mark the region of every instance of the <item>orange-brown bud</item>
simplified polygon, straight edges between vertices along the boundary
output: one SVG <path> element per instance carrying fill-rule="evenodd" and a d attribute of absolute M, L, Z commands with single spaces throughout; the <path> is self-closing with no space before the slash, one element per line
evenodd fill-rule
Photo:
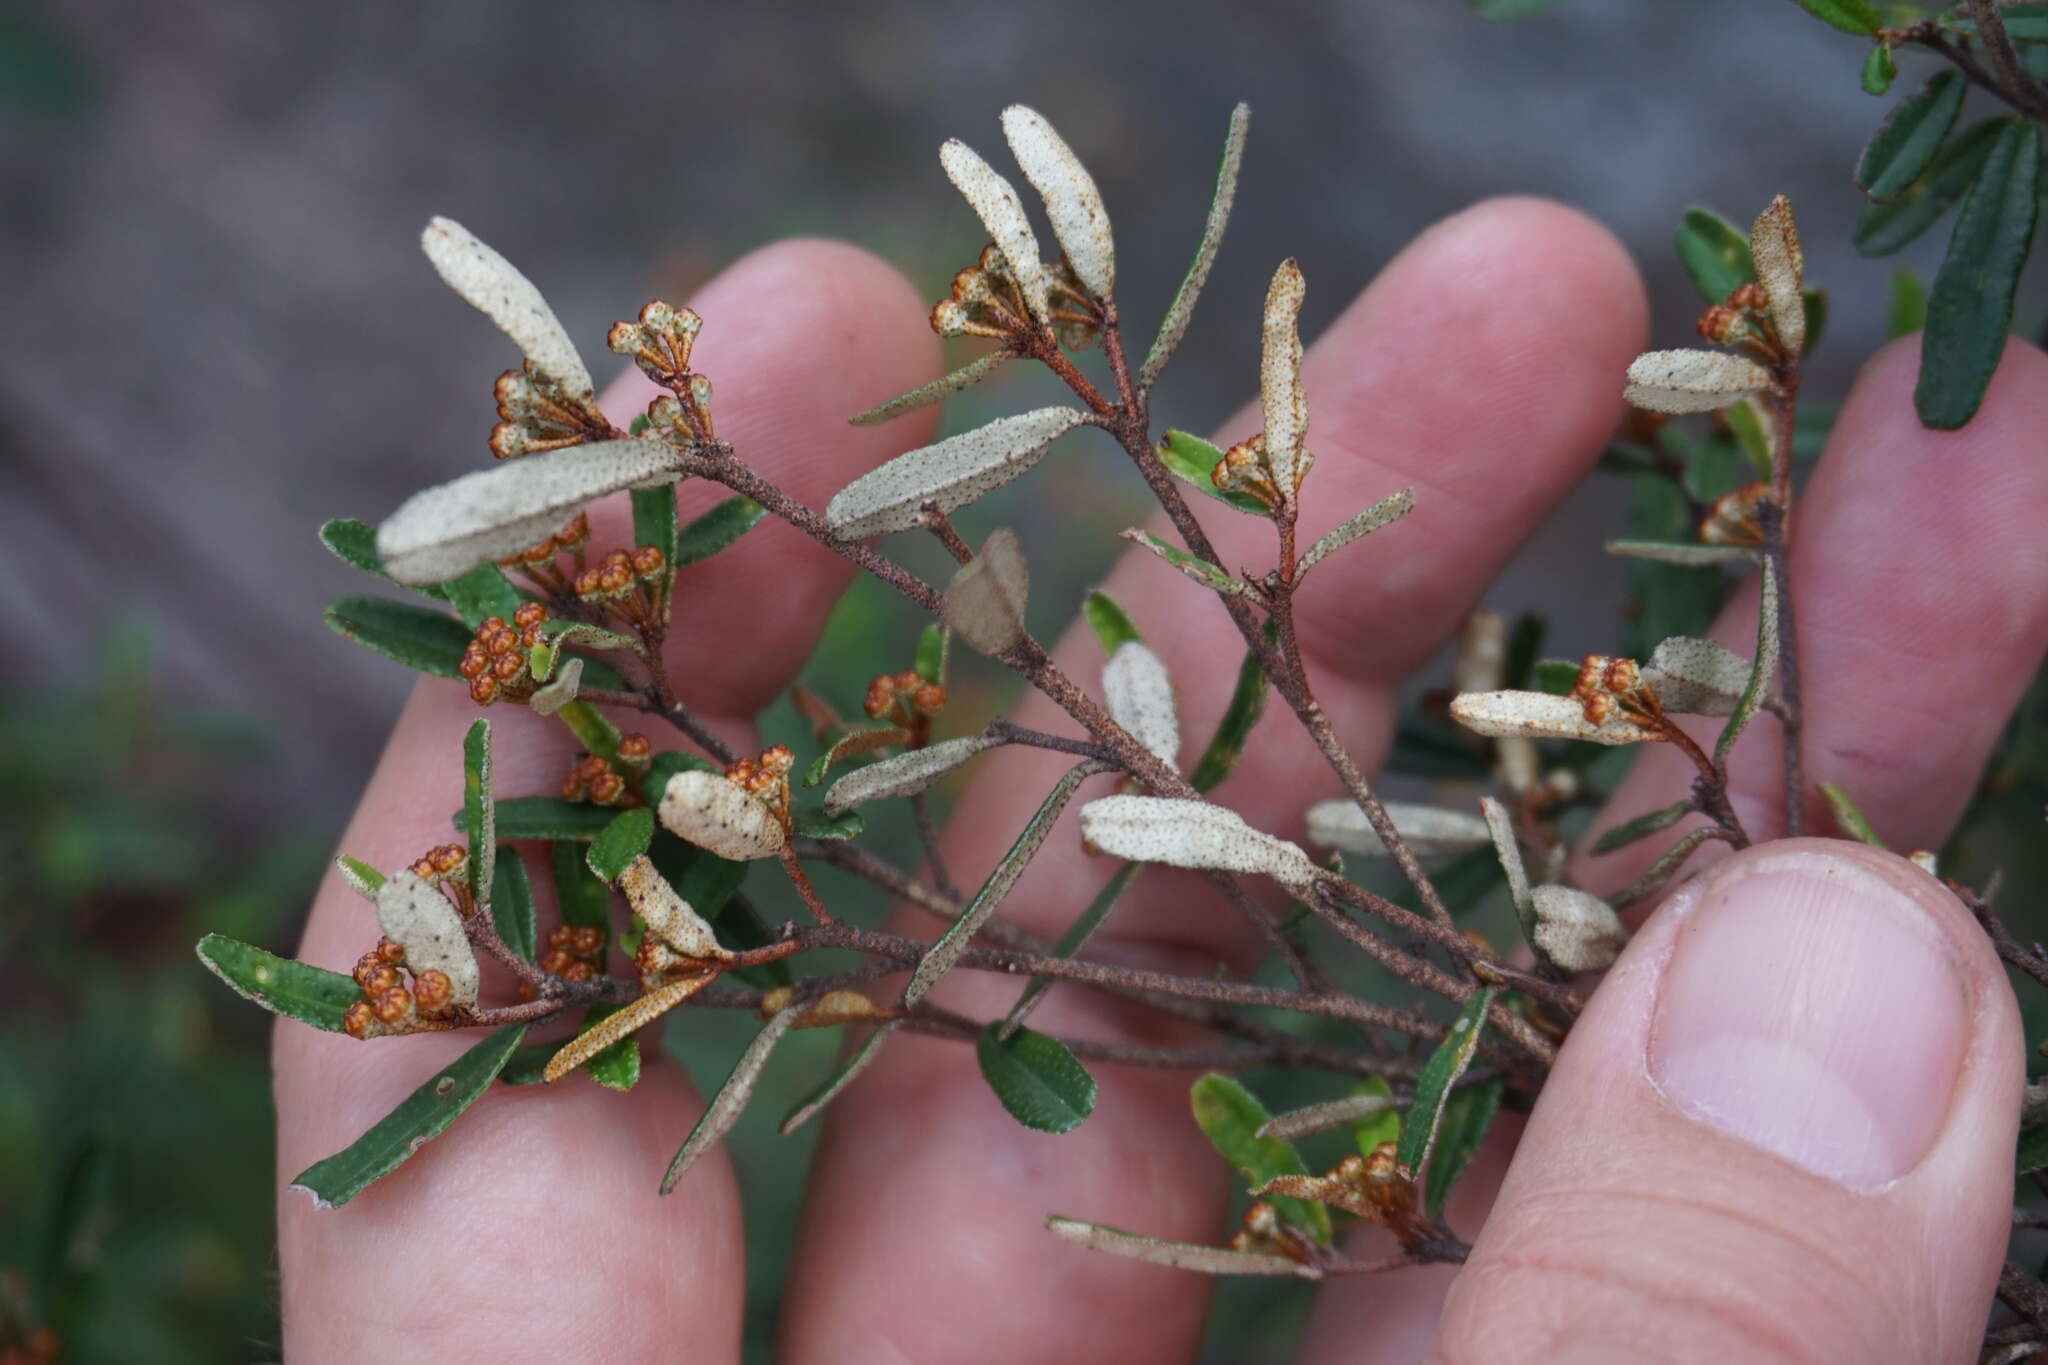
<path fill-rule="evenodd" d="M 438 970 L 430 969 L 415 976 L 413 986 L 414 1000 L 420 1012 L 430 1017 L 437 1016 L 445 1012 L 452 1002 L 452 983 L 446 975 Z"/>
<path fill-rule="evenodd" d="M 381 938 L 375 949 L 379 957 L 385 962 L 394 966 L 403 965 L 405 958 L 405 951 L 403 945 L 388 938 Z"/>
<path fill-rule="evenodd" d="M 586 513 L 580 513 L 560 532 L 554 538 L 562 550 L 573 552 L 588 542 L 590 531 Z"/>
<path fill-rule="evenodd" d="M 488 675 L 484 675 L 472 680 L 469 691 L 471 699 L 479 705 L 489 705 L 496 699 L 499 689 L 497 681 Z"/>
<path fill-rule="evenodd" d="M 599 591 L 601 570 L 591 567 L 579 573 L 573 581 L 573 590 L 578 597 L 592 596 Z"/>
<path fill-rule="evenodd" d="M 562 922 L 549 931 L 546 940 L 547 945 L 551 948 L 567 948 L 571 943 L 574 931 L 572 926 Z"/>
<path fill-rule="evenodd" d="M 912 707 L 920 714 L 929 716 L 937 713 L 944 707 L 947 698 L 943 688 L 934 683 L 923 683 L 914 690 L 910 698 Z"/>
<path fill-rule="evenodd" d="M 1711 342 L 1724 343 L 1747 326 L 1742 310 L 1726 304 L 1715 304 L 1706 309 L 1697 322 L 1697 330 L 1701 337 Z"/>
<path fill-rule="evenodd" d="M 539 602 L 525 602 L 515 612 L 513 623 L 522 630 L 539 625 L 547 619 L 546 609 Z"/>
<path fill-rule="evenodd" d="M 415 1012 L 414 998 L 403 986 L 394 986 L 381 993 L 372 1005 L 376 1018 L 387 1026 L 398 1026 L 410 1021 Z"/>
<path fill-rule="evenodd" d="M 633 733 L 624 735 L 619 740 L 616 751 L 619 758 L 632 762 L 646 760 L 652 755 L 652 742 L 643 734 Z"/>
<path fill-rule="evenodd" d="M 630 559 L 631 567 L 639 577 L 648 578 L 660 574 L 665 566 L 665 557 L 659 548 L 651 545 L 635 548 Z"/>
<path fill-rule="evenodd" d="M 1738 286 L 1728 297 L 1727 304 L 1737 309 L 1756 311 L 1766 311 L 1770 308 L 1769 298 L 1766 292 L 1758 282 L 1750 281 Z"/>
<path fill-rule="evenodd" d="M 614 806 L 627 794 L 625 784 L 617 773 L 608 770 L 588 782 L 587 793 L 590 801 L 601 806 Z"/>
<path fill-rule="evenodd" d="M 585 982 L 595 978 L 595 969 L 591 963 L 579 960 L 570 963 L 561 974 L 564 980 L 572 982 Z"/>
<path fill-rule="evenodd" d="M 588 957 L 598 952 L 603 947 L 603 932 L 594 926 L 585 925 L 573 927 L 569 939 L 569 946 L 574 953 L 583 957 Z"/>
<path fill-rule="evenodd" d="M 568 951 L 560 947 L 554 948 L 541 956 L 537 965 L 545 972 L 557 976 L 562 975 L 574 960 Z"/>
<path fill-rule="evenodd" d="M 480 648 L 473 643 L 465 649 L 458 663 L 458 675 L 467 680 L 473 680 L 483 675 L 490 665 L 489 656 Z"/>
<path fill-rule="evenodd" d="M 360 1040 L 368 1037 L 372 1025 L 376 1018 L 371 1006 L 367 1001 L 359 1000 L 350 1004 L 343 1013 L 343 1031 L 352 1037 Z"/>

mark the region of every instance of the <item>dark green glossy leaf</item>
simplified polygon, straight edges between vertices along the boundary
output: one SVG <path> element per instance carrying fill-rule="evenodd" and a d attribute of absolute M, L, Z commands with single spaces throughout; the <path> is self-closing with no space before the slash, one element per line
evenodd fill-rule
<path fill-rule="evenodd" d="M 1497 1111 L 1504 1089 L 1502 1082 L 1496 1080 L 1455 1090 L 1443 1109 L 1438 1138 L 1425 1181 L 1424 1210 L 1431 1219 L 1441 1219 L 1447 1197 L 1484 1138 Z"/>
<path fill-rule="evenodd" d="M 621 1038 L 589 1059 L 582 1067 L 597 1083 L 617 1091 L 628 1091 L 636 1084 L 641 1072 L 641 1056 L 637 1032 Z M 590 1008 L 584 1017 L 583 1032 L 623 1006 L 597 1005 Z"/>
<path fill-rule="evenodd" d="M 1926 288 L 1918 274 L 1910 267 L 1898 267 L 1890 275 L 1887 317 L 1887 338 L 1895 339 L 1921 331 L 1925 326 L 1927 303 Z"/>
<path fill-rule="evenodd" d="M 1705 207 L 1688 208 L 1673 242 L 1679 259 L 1704 301 L 1719 304 L 1739 286 L 1756 278 L 1746 235 L 1727 220 Z"/>
<path fill-rule="evenodd" d="M 368 1186 L 400 1165 L 429 1140 L 437 1136 L 488 1088 L 519 1046 L 527 1027 L 523 1024 L 513 1024 L 495 1032 L 434 1075 L 344 1151 L 314 1164 L 296 1177 L 291 1188 L 306 1191 L 322 1209 L 342 1205 Z"/>
<path fill-rule="evenodd" d="M 219 934 L 208 934 L 197 944 L 197 953 L 204 964 L 236 993 L 270 1011 L 326 1031 L 342 1032 L 345 1009 L 363 996 L 352 977 L 281 957 Z"/>
<path fill-rule="evenodd" d="M 662 551 L 664 565 L 663 584 L 672 583 L 678 562 L 679 536 L 676 484 L 664 483 L 652 488 L 633 489 L 630 494 L 635 547 L 652 546 Z"/>
<path fill-rule="evenodd" d="M 581 846 L 574 842 L 555 842 L 551 847 L 553 879 L 559 911 L 563 922 L 570 925 L 594 927 L 610 935 L 612 898 L 610 888 L 590 871 Z"/>
<path fill-rule="evenodd" d="M 1271 514 L 1264 504 L 1246 494 L 1217 489 L 1211 473 L 1224 456 L 1224 450 L 1192 434 L 1170 429 L 1159 447 L 1160 459 L 1170 472 L 1208 496 L 1242 511 L 1263 517 Z"/>
<path fill-rule="evenodd" d="M 465 736 L 463 749 L 464 801 L 458 825 L 466 840 L 469 855 L 467 877 L 475 905 L 490 903 L 496 859 L 497 838 L 491 780 L 490 721 L 480 718 L 472 723 Z"/>
<path fill-rule="evenodd" d="M 1866 0 L 1795 0 L 1805 9 L 1816 17 L 1842 31 L 1863 36 L 1874 36 L 1882 26 L 1882 18 L 1876 9 Z"/>
<path fill-rule="evenodd" d="M 765 509 L 747 497 L 735 496 L 717 504 L 683 528 L 677 540 L 675 564 L 689 564 L 703 560 L 730 546 L 766 516 Z"/>
<path fill-rule="evenodd" d="M 536 839 L 590 841 L 608 824 L 616 812 L 608 808 L 545 797 L 519 797 L 494 802 L 498 839 Z M 457 812 L 456 827 L 461 830 L 461 814 Z"/>
<path fill-rule="evenodd" d="M 1453 1021 L 1448 1033 L 1420 1070 L 1397 1152 L 1397 1164 L 1413 1177 L 1424 1171 L 1436 1144 L 1445 1109 L 1455 1083 L 1471 1063 L 1484 1025 L 1486 1013 L 1498 992 L 1490 987 L 1473 993 Z"/>
<path fill-rule="evenodd" d="M 1142 643 L 1142 637 L 1128 616 L 1117 602 L 1101 589 L 1092 590 L 1083 600 L 1083 614 L 1106 654 L 1113 654 L 1124 643 Z"/>
<path fill-rule="evenodd" d="M 1861 72 L 1861 84 L 1865 93 L 1875 96 L 1880 96 L 1888 92 L 1897 74 L 1897 62 L 1890 46 L 1881 42 L 1871 48 L 1867 54 Z"/>
<path fill-rule="evenodd" d="M 629 864 L 647 851 L 654 831 L 654 811 L 643 806 L 618 812 L 593 841 L 585 859 L 593 875 L 605 883 L 614 883 Z"/>
<path fill-rule="evenodd" d="M 512 846 L 500 844 L 496 852 L 496 865 L 490 902 L 494 925 L 501 940 L 518 956 L 528 961 L 535 959 L 537 935 L 532 887 L 523 861 Z"/>
<path fill-rule="evenodd" d="M 1195 1081 L 1189 1094 L 1194 1118 L 1217 1151 L 1239 1171 L 1249 1189 L 1258 1189 L 1281 1175 L 1308 1175 L 1308 1168 L 1293 1145 L 1283 1139 L 1258 1136 L 1258 1130 L 1273 1117 L 1263 1104 L 1233 1077 L 1212 1072 Z M 1326 1245 L 1333 1236 L 1328 1208 L 1314 1202 L 1276 1194 L 1268 1199 L 1281 1218 Z"/>
<path fill-rule="evenodd" d="M 1894 198 L 1914 182 L 1932 165 L 1961 107 L 1966 87 L 1961 75 L 1952 69 L 1937 72 L 1921 89 L 1895 107 L 1866 144 L 1855 172 L 1855 181 L 1873 201 L 1883 202 Z"/>
<path fill-rule="evenodd" d="M 1682 819 L 1694 809 L 1692 801 L 1688 798 L 1640 815 L 1607 830 L 1595 842 L 1592 851 L 1595 856 L 1611 852 L 1664 829 Z"/>
<path fill-rule="evenodd" d="M 1973 418 L 2003 351 L 2012 319 L 2014 293 L 2030 249 L 2039 207 L 2037 191 L 2042 153 L 2039 133 L 2031 122 L 2016 117 L 2006 121 L 1962 207 L 1930 295 L 1915 404 L 1923 424 L 1934 429 L 1956 429 Z"/>
<path fill-rule="evenodd" d="M 440 591 L 473 631 L 486 619 L 495 616 L 508 623 L 525 600 L 496 563 L 483 563 L 461 576 L 438 585 Z"/>
<path fill-rule="evenodd" d="M 792 829 L 797 836 L 823 840 L 836 840 L 856 837 L 864 829 L 864 821 L 859 811 L 849 810 L 838 815 L 828 815 L 821 806 L 797 805 L 792 811 Z"/>
<path fill-rule="evenodd" d="M 1933 164 L 1914 183 L 1887 203 L 1867 205 L 1859 215 L 1853 237 L 1857 251 L 1867 256 L 1884 256 L 1903 248 L 1931 226 L 1970 188 L 2005 120 L 1995 119 L 1985 119 L 1946 141 Z"/>
<path fill-rule="evenodd" d="M 1225 713 L 1190 776 L 1190 784 L 1198 791 L 1206 793 L 1227 778 L 1242 759 L 1250 734 L 1264 713 L 1268 695 L 1267 679 L 1254 653 L 1248 650 L 1241 664 L 1233 691 Z"/>
<path fill-rule="evenodd" d="M 446 678 L 459 678 L 458 665 L 472 634 L 458 619 L 439 611 L 380 598 L 353 596 L 338 599 L 323 612 L 323 619 L 332 631 L 419 671 Z"/>
<path fill-rule="evenodd" d="M 950 638 L 950 633 L 944 626 L 934 623 L 927 626 L 921 631 L 915 655 L 914 670 L 922 681 L 944 685 Z"/>
<path fill-rule="evenodd" d="M 977 1044 L 977 1056 L 983 1076 L 1007 1112 L 1023 1126 L 1040 1132 L 1065 1133 L 1079 1124 L 1092 1112 L 1097 1092 L 1096 1082 L 1061 1041 L 1027 1028 L 1018 1028 L 1006 1038 L 998 1037 L 1003 1026 L 999 1020 L 983 1031 Z"/>
<path fill-rule="evenodd" d="M 320 540 L 335 556 L 351 566 L 379 577 L 384 577 L 381 560 L 376 552 L 376 529 L 359 519 L 337 518 L 324 522 L 319 531 Z"/>

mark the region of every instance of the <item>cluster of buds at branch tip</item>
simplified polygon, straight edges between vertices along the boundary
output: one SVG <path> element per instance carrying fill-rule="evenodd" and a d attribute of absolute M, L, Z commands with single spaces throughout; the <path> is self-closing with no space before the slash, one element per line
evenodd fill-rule
<path fill-rule="evenodd" d="M 1273 1205 L 1262 1199 L 1255 1199 L 1245 1209 L 1239 1230 L 1234 1233 L 1226 1245 L 1231 1251 L 1280 1256 L 1306 1264 L 1314 1258 L 1313 1246 L 1304 1235 L 1284 1222 Z"/>
<path fill-rule="evenodd" d="M 598 608 L 641 631 L 653 627 L 667 619 L 667 561 L 660 548 L 650 545 L 609 552 L 600 563 L 578 573 L 571 586 L 577 600 Z"/>
<path fill-rule="evenodd" d="M 1587 723 L 1598 727 L 1617 715 L 1653 729 L 1662 723 L 1662 710 L 1655 691 L 1644 682 L 1639 666 L 1631 659 L 1588 654 L 1583 660 L 1574 686 L 1568 696 L 1580 703 Z"/>
<path fill-rule="evenodd" d="M 569 591 L 569 579 L 556 562 L 562 554 L 572 555 L 575 572 L 584 568 L 584 552 L 589 540 L 590 530 L 586 513 L 579 513 L 560 531 L 499 562 L 503 569 L 522 573 L 552 596 L 567 596 Z"/>
<path fill-rule="evenodd" d="M 499 421 L 490 432 L 489 446 L 494 456 L 501 460 L 610 438 L 612 426 L 591 401 L 569 397 L 560 386 L 537 373 L 529 362 L 525 367 L 503 371 L 494 384 L 494 394 Z"/>
<path fill-rule="evenodd" d="M 873 719 L 891 721 L 912 733 L 912 747 L 920 747 L 929 734 L 931 721 L 945 706 L 947 698 L 944 688 L 923 678 L 915 672 L 907 671 L 879 675 L 870 682 L 863 704 L 864 713 Z"/>
<path fill-rule="evenodd" d="M 536 963 L 542 971 L 570 982 L 590 981 L 602 967 L 605 939 L 603 931 L 595 926 L 561 924 L 550 930 L 546 940 L 546 947 Z"/>
<path fill-rule="evenodd" d="M 409 865 L 413 874 L 431 886 L 437 886 L 452 896 L 459 910 L 466 914 L 472 909 L 466 877 L 468 870 L 468 852 L 461 844 L 447 844 L 433 848 Z"/>
<path fill-rule="evenodd" d="M 774 745 L 754 757 L 740 759 L 725 768 L 725 777 L 750 795 L 764 801 L 783 823 L 787 825 L 790 794 L 789 776 L 794 764 L 794 752 L 785 745 Z"/>
<path fill-rule="evenodd" d="M 649 405 L 648 421 L 667 438 L 684 445 L 710 443 L 716 439 L 709 402 L 713 391 L 709 379 L 690 368 L 693 344 L 704 323 L 701 317 L 688 307 L 678 308 L 658 299 L 643 306 L 637 321 L 619 321 L 607 332 L 608 349 L 631 360 L 654 382 L 671 393 Z"/>
<path fill-rule="evenodd" d="M 530 668 L 529 651 L 541 642 L 539 628 L 547 614 L 541 604 L 529 602 L 518 608 L 511 623 L 492 615 L 479 624 L 458 663 L 458 674 L 469 682 L 470 698 L 479 705 L 489 705 L 499 700 L 524 701 L 540 687 Z"/>
<path fill-rule="evenodd" d="M 1322 1203 L 1387 1228 L 1406 1249 L 1428 1240 L 1438 1231 L 1422 1212 L 1415 1179 L 1398 1165 L 1397 1144 L 1391 1141 L 1380 1144 L 1368 1155 L 1349 1154 L 1322 1176 L 1284 1175 L 1271 1180 L 1254 1195 L 1282 1195 Z"/>
<path fill-rule="evenodd" d="M 345 1009 L 342 1024 L 346 1034 L 359 1040 L 413 1032 L 422 1019 L 443 1019 L 452 1012 L 454 989 L 446 973 L 429 968 L 412 973 L 409 986 L 404 970 L 406 958 L 404 947 L 386 937 L 359 958 L 351 975 L 364 996 Z"/>
<path fill-rule="evenodd" d="M 584 802 L 607 808 L 633 807 L 640 804 L 639 796 L 611 762 L 600 754 L 586 754 L 577 761 L 559 787 L 559 796 L 565 801 Z"/>
<path fill-rule="evenodd" d="M 1764 533 L 1758 517 L 1758 507 L 1771 498 L 1769 485 L 1753 481 L 1719 497 L 1698 527 L 1698 538 L 1703 544 L 1763 548 L 1765 541 Z"/>

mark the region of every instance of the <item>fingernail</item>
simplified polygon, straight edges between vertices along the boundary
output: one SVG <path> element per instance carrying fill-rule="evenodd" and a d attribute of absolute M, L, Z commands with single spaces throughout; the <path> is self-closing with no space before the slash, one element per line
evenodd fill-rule
<path fill-rule="evenodd" d="M 1860 861 L 1806 849 L 1733 861 L 1709 875 L 1679 929 L 1659 992 L 1648 1054 L 1654 1084 L 1684 1113 L 1859 1192 L 1875 1190 L 1911 1170 L 1927 1151 L 1945 1118 L 1960 1071 L 1969 1029 L 1968 991 L 1942 931 L 1911 893 Z"/>

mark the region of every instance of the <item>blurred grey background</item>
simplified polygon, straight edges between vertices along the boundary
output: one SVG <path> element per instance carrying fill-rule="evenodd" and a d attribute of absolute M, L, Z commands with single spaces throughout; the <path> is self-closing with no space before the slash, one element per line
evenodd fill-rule
<path fill-rule="evenodd" d="M 91 645 L 87 625 L 121 609 L 155 620 L 171 689 L 237 708 L 277 729 L 299 816 L 331 822 L 351 801 L 406 681 L 400 670 L 327 634 L 318 613 L 326 598 L 364 588 L 313 536 L 331 514 L 378 519 L 411 489 L 483 463 L 489 380 L 508 357 L 484 324 L 437 284 L 414 244 L 423 218 L 444 211 L 470 224 L 536 278 L 587 349 L 657 288 L 675 296 L 750 246 L 791 232 L 842 235 L 895 259 L 934 298 L 980 232 L 939 174 L 934 149 L 955 133 L 997 149 L 996 111 L 1018 99 L 1050 112 L 1097 174 L 1123 243 L 1125 312 L 1144 330 L 1171 293 L 1198 229 L 1227 112 L 1242 97 L 1256 110 L 1241 205 L 1197 331 L 1154 407 L 1195 429 L 1222 417 L 1253 371 L 1254 330 L 1215 325 L 1254 307 L 1274 261 L 1294 253 L 1312 275 L 1311 332 L 1417 230 L 1480 197 L 1518 190 L 1552 195 L 1587 209 L 1630 242 L 1653 280 L 1658 340 L 1682 342 L 1698 308 L 1667 247 L 1679 212 L 1698 201 L 1744 219 L 1777 190 L 1795 194 L 1817 281 L 1833 293 L 1834 315 L 1810 393 L 1834 394 L 1881 332 L 1886 264 L 1857 259 L 1845 245 L 1858 202 L 1848 170 L 1884 106 L 1857 91 L 1859 45 L 1777 0 L 1578 0 L 1532 22 L 1489 25 L 1456 0 L 1224 5 L 1158 3 L 729 5 L 456 0 L 339 5 L 86 2 L 6 7 L 10 104 L 0 136 L 0 282 L 0 623 L 9 673 L 66 671 Z M 1502 587 L 1503 601 L 1612 605 L 1621 587 L 1596 550 L 1621 495 L 1584 497 Z M 1908 255 L 1931 273 L 1940 230 Z"/>

